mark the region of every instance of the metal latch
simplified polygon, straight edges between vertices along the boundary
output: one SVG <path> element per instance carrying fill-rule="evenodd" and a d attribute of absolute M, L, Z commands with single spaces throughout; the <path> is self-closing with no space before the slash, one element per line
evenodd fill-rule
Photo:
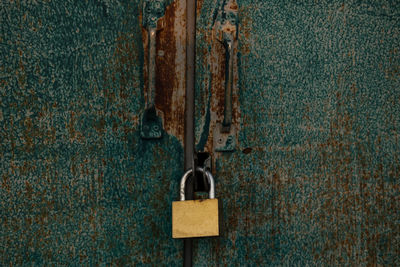
<path fill-rule="evenodd" d="M 218 152 L 230 152 L 235 150 L 236 144 L 236 129 L 232 122 L 232 96 L 234 84 L 233 80 L 234 72 L 234 65 L 237 58 L 236 51 L 238 31 L 238 6 L 235 0 L 225 0 L 219 10 L 214 25 L 214 30 L 216 33 L 216 37 L 223 45 L 225 49 L 225 82 L 224 117 L 222 123 L 217 123 L 216 127 L 214 130 L 214 149 Z"/>
<path fill-rule="evenodd" d="M 165 15 L 166 4 L 164 0 L 146 0 L 143 4 L 143 18 L 142 23 L 144 28 L 146 28 L 148 35 L 148 62 L 147 66 L 148 82 L 145 98 L 145 109 L 141 116 L 140 127 L 140 134 L 143 139 L 157 139 L 162 137 L 163 127 L 162 121 L 163 113 L 155 107 L 156 73 L 156 39 L 157 31 L 161 30 L 164 26 L 163 16 Z"/>

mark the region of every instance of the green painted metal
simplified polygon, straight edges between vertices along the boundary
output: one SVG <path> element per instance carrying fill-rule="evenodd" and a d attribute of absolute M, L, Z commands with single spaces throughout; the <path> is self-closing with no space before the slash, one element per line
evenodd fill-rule
<path fill-rule="evenodd" d="M 5 2 L 1 4 L 1 28 L 0 145 L 0 266 L 70 266 L 149 265 L 158 262 L 175 267 L 182 259 L 182 243 L 171 239 L 170 204 L 178 195 L 178 182 L 183 170 L 183 149 L 180 141 L 165 132 L 160 140 L 141 140 L 139 132 L 139 114 L 144 109 L 142 64 L 144 56 L 139 16 L 139 1 L 92 1 Z"/>
<path fill-rule="evenodd" d="M 221 237 L 194 241 L 194 266 L 242 266 L 399 265 L 400 245 L 400 202 L 399 125 L 400 121 L 399 36 L 400 4 L 396 1 L 281 1 L 237 0 L 239 17 L 238 54 L 233 103 L 233 123 L 237 129 L 236 151 L 232 152 L 214 152 L 212 139 L 214 126 L 223 118 L 224 51 L 212 36 L 212 24 L 216 10 L 225 1 L 205 0 L 198 2 L 196 121 L 197 149 L 212 152 L 217 198 L 223 202 L 223 221 Z M 105 1 L 3 1 L 0 6 L 0 265 L 32 266 L 71 265 L 156 265 L 179 266 L 182 261 L 182 242 L 171 238 L 171 202 L 178 199 L 178 182 L 183 172 L 182 140 L 164 131 L 162 139 L 144 140 L 140 138 L 140 114 L 144 109 L 143 74 L 144 51 L 140 18 L 141 1 Z"/>
<path fill-rule="evenodd" d="M 236 124 L 239 128 L 237 151 L 233 153 L 215 153 L 216 196 L 224 202 L 222 238 L 210 240 L 202 240 L 197 243 L 195 260 L 196 266 L 348 266 L 394 266 L 400 263 L 399 215 L 400 205 L 400 145 L 399 141 L 400 105 L 399 53 L 400 35 L 400 5 L 398 1 L 285 1 L 239 0 L 239 49 L 236 111 L 240 114 Z M 221 96 L 213 88 L 221 89 L 224 81 L 222 65 L 216 76 L 210 75 L 215 67 L 215 51 L 222 57 L 223 49 L 215 50 L 211 30 L 216 1 L 203 0 L 198 21 L 198 58 L 196 132 L 199 150 L 211 151 L 210 133 L 215 120 L 222 123 Z M 214 98 L 219 98 L 214 106 L 210 102 Z"/>

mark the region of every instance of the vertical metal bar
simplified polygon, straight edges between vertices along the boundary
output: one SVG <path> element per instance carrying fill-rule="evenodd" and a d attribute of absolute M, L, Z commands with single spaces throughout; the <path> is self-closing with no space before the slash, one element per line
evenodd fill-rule
<path fill-rule="evenodd" d="M 232 97 L 233 75 L 233 35 L 231 38 L 225 39 L 224 43 L 226 51 L 226 66 L 225 71 L 226 75 L 225 90 L 225 105 L 224 109 L 223 130 L 225 132 L 229 132 L 230 130 L 231 125 L 232 121 Z"/>
<path fill-rule="evenodd" d="M 148 33 L 148 39 L 149 44 L 148 55 L 148 88 L 147 94 L 146 109 L 150 109 L 155 107 L 155 91 L 156 77 L 155 79 L 156 71 L 156 28 L 149 28 Z"/>
<path fill-rule="evenodd" d="M 186 86 L 185 119 L 186 126 L 185 131 L 185 156 L 186 160 L 185 167 L 187 169 L 192 168 L 192 164 L 194 153 L 194 105 L 195 83 L 195 58 L 196 26 L 196 22 L 195 18 L 196 14 L 196 0 L 187 0 L 187 13 L 186 15 L 187 23 L 186 62 Z"/>
<path fill-rule="evenodd" d="M 195 53 L 196 31 L 196 0 L 187 0 L 186 13 L 186 39 L 186 82 L 185 117 L 185 171 L 194 167 L 195 140 L 194 133 L 194 106 L 195 84 Z M 183 267 L 192 267 L 192 239 L 184 239 L 184 260 Z M 188 200 L 193 199 L 193 178 L 188 180 L 186 187 L 186 197 Z"/>

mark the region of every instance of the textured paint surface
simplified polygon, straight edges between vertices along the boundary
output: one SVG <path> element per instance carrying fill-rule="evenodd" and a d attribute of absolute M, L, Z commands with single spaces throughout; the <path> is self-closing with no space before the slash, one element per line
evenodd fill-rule
<path fill-rule="evenodd" d="M 224 98 L 224 49 L 213 37 L 212 20 L 220 0 L 198 0 L 196 126 L 197 149 L 212 152 L 217 196 L 223 203 L 223 223 L 220 238 L 195 240 L 194 266 L 227 266 L 380 265 L 395 266 L 400 264 L 400 158 L 399 129 L 400 118 L 399 35 L 400 5 L 398 1 L 279 1 L 239 0 L 239 31 L 233 103 L 233 121 L 238 129 L 236 153 L 213 153 L 213 126 L 222 119 Z M 2 1 L 0 9 L 0 266 L 102 265 L 160 265 L 179 266 L 182 261 L 182 242 L 171 238 L 171 202 L 178 199 L 178 183 L 183 167 L 183 140 L 185 48 L 185 0 L 176 1 L 166 10 L 165 27 L 158 35 L 156 107 L 163 111 L 165 134 L 161 140 L 144 141 L 139 138 L 138 121 L 143 108 L 147 50 L 144 30 L 140 26 L 140 1 Z"/>
<path fill-rule="evenodd" d="M 182 243 L 171 239 L 170 205 L 177 195 L 177 183 L 183 168 L 183 151 L 182 147 L 184 86 L 172 88 L 177 83 L 184 84 L 184 73 L 172 79 L 159 74 L 156 104 L 168 116 L 164 119 L 166 132 L 161 140 L 144 141 L 139 138 L 138 119 L 144 107 L 143 87 L 146 79 L 144 72 L 147 41 L 142 38 L 139 1 L 1 1 L 0 50 L 0 187 L 0 266 L 76 266 L 153 264 L 159 262 L 174 266 L 181 261 Z M 156 59 L 160 72 L 184 71 L 184 65 L 175 66 L 181 59 L 173 53 L 183 49 L 182 37 L 164 36 L 174 31 L 174 16 L 183 16 L 182 4 L 175 4 L 166 10 L 167 31 L 158 35 L 158 47 L 165 52 Z M 164 102 L 173 105 L 177 111 L 173 113 L 159 104 Z"/>
<path fill-rule="evenodd" d="M 197 243 L 195 261 L 198 266 L 330 266 L 334 265 L 371 266 L 381 265 L 397 267 L 400 263 L 400 145 L 399 141 L 400 125 L 400 46 L 400 3 L 395 1 L 271 1 L 238 0 L 239 18 L 238 66 L 234 103 L 234 120 L 239 130 L 237 151 L 233 153 L 214 153 L 216 185 L 216 195 L 224 204 L 222 238 L 211 240 L 202 240 Z M 223 114 L 224 50 L 212 37 L 212 20 L 216 1 L 199 1 L 199 3 L 196 125 L 197 149 L 213 152 L 212 132 L 216 121 L 221 123 Z"/>

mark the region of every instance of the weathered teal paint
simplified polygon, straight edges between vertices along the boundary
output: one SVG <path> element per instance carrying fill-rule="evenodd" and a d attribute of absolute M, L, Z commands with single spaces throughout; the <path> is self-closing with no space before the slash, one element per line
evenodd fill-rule
<path fill-rule="evenodd" d="M 143 107 L 143 64 L 144 56 L 139 16 L 139 1 L 92 1 L 2 2 L 1 6 L 0 143 L 1 166 L 0 171 L 0 266 L 52 266 L 66 265 L 75 266 L 152 264 L 160 262 L 173 266 L 181 262 L 182 244 L 171 239 L 170 204 L 177 195 L 177 183 L 183 169 L 183 153 L 181 142 L 166 133 L 161 140 L 145 141 L 139 138 L 138 119 Z"/>
<path fill-rule="evenodd" d="M 224 203 L 222 238 L 210 240 L 202 240 L 197 243 L 195 261 L 198 266 L 302 266 L 351 265 L 355 266 L 382 265 L 394 266 L 400 263 L 399 215 L 400 203 L 399 125 L 400 121 L 399 36 L 400 5 L 398 1 L 267 1 L 239 0 L 239 53 L 236 108 L 237 112 L 236 123 L 240 128 L 238 139 L 239 150 L 234 153 L 214 153 L 217 190 L 216 194 Z M 223 49 L 216 46 L 212 34 L 212 16 L 216 1 L 200 1 L 201 8 L 198 23 L 198 58 L 196 132 L 200 148 L 212 152 L 212 133 L 207 130 L 216 122 L 206 117 L 209 112 L 208 99 L 219 98 L 211 107 L 215 120 L 222 122 L 224 67 L 223 61 L 216 63 L 215 59 L 223 58 Z M 209 135 L 208 142 L 202 141 L 205 130 Z M 210 50 L 216 51 L 218 56 L 210 54 Z"/>
<path fill-rule="evenodd" d="M 195 266 L 356 265 L 399 265 L 400 203 L 399 124 L 400 120 L 399 51 L 399 3 L 394 1 L 304 1 L 300 2 L 239 0 L 239 42 L 234 121 L 239 128 L 237 152 L 231 153 L 213 153 L 211 137 L 216 120 L 222 119 L 224 72 L 223 50 L 212 37 L 213 13 L 222 1 L 198 1 L 196 128 L 197 148 L 213 154 L 217 197 L 223 201 L 223 230 L 220 238 L 195 240 L 194 261 Z M 178 182 L 183 170 L 182 139 L 166 132 L 160 140 L 142 140 L 139 136 L 139 115 L 144 109 L 143 87 L 145 83 L 143 64 L 145 58 L 139 14 L 141 7 L 139 1 L 51 1 L 43 2 L 1 2 L 0 52 L 0 186 L 0 265 L 160 265 L 179 266 L 182 260 L 182 241 L 171 239 L 170 203 L 178 198 Z M 167 122 L 184 116 L 164 109 Z M 168 79 L 164 66 L 160 66 L 159 84 Z M 157 90 L 156 103 L 160 106 L 164 97 Z"/>

